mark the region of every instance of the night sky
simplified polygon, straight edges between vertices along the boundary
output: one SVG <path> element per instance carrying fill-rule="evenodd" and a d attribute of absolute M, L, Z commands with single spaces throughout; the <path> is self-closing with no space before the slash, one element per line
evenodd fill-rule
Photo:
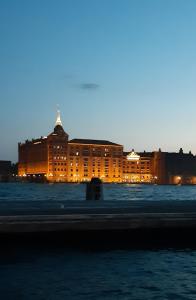
<path fill-rule="evenodd" d="M 191 150 L 196 155 L 196 0 L 69 0 L 0 0 L 0 155 L 0 159 L 17 160 L 17 143 L 25 140 L 47 135 L 53 130 L 58 103 L 60 107 L 62 120 L 65 131 L 73 138 L 107 139 L 124 145 L 127 151 L 133 148 L 137 151 L 149 150 L 178 151 L 181 146 L 186 151 Z"/>

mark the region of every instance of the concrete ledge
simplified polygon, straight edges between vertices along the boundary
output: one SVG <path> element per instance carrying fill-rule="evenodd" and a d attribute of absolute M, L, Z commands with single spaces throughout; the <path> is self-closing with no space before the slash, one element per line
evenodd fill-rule
<path fill-rule="evenodd" d="M 68 246 L 73 245 L 80 247 L 96 245 L 96 248 L 105 245 L 109 246 L 113 245 L 118 248 L 123 245 L 149 247 L 155 245 L 168 246 L 168 240 L 170 245 L 175 246 L 181 244 L 186 247 L 194 245 L 196 248 L 196 240 L 195 236 L 196 228 L 196 201 L 125 201 L 111 202 L 107 201 L 89 202 L 78 201 L 52 202 L 37 201 L 35 202 L 20 202 L 14 201 L 7 204 L 5 202 L 0 204 L 0 235 L 1 245 L 7 245 L 11 242 L 15 245 L 26 243 L 33 245 L 37 242 L 40 244 L 48 242 L 49 247 L 53 244 L 60 243 L 64 243 Z"/>
<path fill-rule="evenodd" d="M 0 216 L 0 233 L 11 233 L 42 232 L 72 231 L 88 231 L 121 230 L 144 229 L 169 229 L 173 228 L 176 229 L 185 228 L 196 229 L 196 213 L 131 213 L 127 214 L 84 214 L 44 215 Z"/>

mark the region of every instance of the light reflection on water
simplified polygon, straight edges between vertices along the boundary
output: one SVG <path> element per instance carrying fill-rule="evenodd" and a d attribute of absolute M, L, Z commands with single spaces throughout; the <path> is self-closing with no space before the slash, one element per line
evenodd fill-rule
<path fill-rule="evenodd" d="M 13 183 L 0 183 L 0 201 L 19 200 L 31 201 L 32 200 L 53 201 L 58 200 L 85 200 L 85 192 L 86 184 L 55 184 Z M 104 184 L 104 199 L 108 201 L 123 200 L 192 200 L 196 200 L 196 186 L 170 186 L 148 185 L 117 184 Z"/>

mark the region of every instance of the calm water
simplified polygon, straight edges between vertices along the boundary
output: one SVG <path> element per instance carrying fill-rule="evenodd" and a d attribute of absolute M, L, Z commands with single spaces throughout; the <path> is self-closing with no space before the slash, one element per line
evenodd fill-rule
<path fill-rule="evenodd" d="M 37 201 L 37 200 L 46 201 L 77 200 L 81 200 L 81 201 L 85 199 L 85 192 L 86 184 L 40 184 L 12 183 L 0 183 L 0 201 L 10 201 L 14 200 Z M 104 199 L 107 201 L 125 200 L 129 201 L 136 200 L 196 200 L 196 186 L 169 186 L 147 185 L 116 184 L 104 184 Z"/>
<path fill-rule="evenodd" d="M 109 249 L 100 246 L 98 251 L 82 247 L 78 249 L 69 249 L 62 245 L 47 245 L 23 245 L 1 246 L 0 251 L 0 300 L 29 300 L 34 299 L 38 300 L 83 299 L 151 299 L 172 299 L 181 300 L 196 299 L 196 249 L 168 249 L 144 250 L 122 249 L 121 244 Z M 0 201 L 8 203 L 18 200 L 33 201 L 40 200 L 44 201 L 71 200 L 84 200 L 85 190 L 85 185 L 66 185 L 62 184 L 54 185 L 24 184 L 0 184 Z M 104 185 L 105 201 L 128 200 L 163 200 L 196 200 L 196 187 L 186 186 L 160 186 Z"/>

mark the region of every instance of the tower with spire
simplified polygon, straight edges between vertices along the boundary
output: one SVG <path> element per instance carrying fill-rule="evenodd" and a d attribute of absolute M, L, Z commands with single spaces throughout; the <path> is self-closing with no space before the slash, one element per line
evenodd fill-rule
<path fill-rule="evenodd" d="M 62 123 L 60 115 L 60 110 L 57 110 L 57 116 L 55 124 L 55 126 L 59 125 L 62 126 Z"/>
<path fill-rule="evenodd" d="M 60 110 L 58 108 L 57 112 L 57 116 L 55 124 L 54 131 L 52 134 L 66 138 L 67 142 L 68 140 L 68 134 L 64 131 L 62 123 L 60 114 Z"/>

